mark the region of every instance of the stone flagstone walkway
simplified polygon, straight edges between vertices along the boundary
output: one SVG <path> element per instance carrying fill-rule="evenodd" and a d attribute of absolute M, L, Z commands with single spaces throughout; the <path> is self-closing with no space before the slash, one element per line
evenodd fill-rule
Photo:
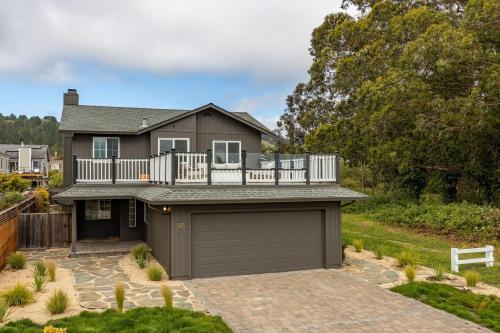
<path fill-rule="evenodd" d="M 144 306 L 160 306 L 164 304 L 160 291 L 160 285 L 153 283 L 149 285 L 132 282 L 120 263 L 123 255 L 91 257 L 67 258 L 67 250 L 61 249 L 54 250 L 30 251 L 26 252 L 29 261 L 53 259 L 59 267 L 71 270 L 74 276 L 74 287 L 81 306 L 90 309 L 104 309 L 116 307 L 114 299 L 114 287 L 117 282 L 124 282 L 126 289 L 126 299 L 124 307 L 129 308 Z M 182 281 L 166 281 L 173 293 L 173 300 L 174 306 L 194 310 L 203 310 L 201 303 L 197 301 Z"/>

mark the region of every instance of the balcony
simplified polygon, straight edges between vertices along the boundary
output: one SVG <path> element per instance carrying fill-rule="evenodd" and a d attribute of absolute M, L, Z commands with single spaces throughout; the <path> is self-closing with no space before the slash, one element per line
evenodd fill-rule
<path fill-rule="evenodd" d="M 105 184 L 132 183 L 148 183 L 170 185 L 225 185 L 242 185 L 265 184 L 275 185 L 288 184 L 339 183 L 339 154 L 272 154 L 248 153 L 244 151 L 231 155 L 223 156 L 213 155 L 210 150 L 205 153 L 179 153 L 173 150 L 144 159 L 124 159 L 120 158 L 100 159 L 77 158 L 73 155 L 73 183 Z"/>

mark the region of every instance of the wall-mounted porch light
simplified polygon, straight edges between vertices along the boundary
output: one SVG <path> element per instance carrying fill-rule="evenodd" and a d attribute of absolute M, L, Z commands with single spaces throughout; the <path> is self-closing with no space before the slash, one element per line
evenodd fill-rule
<path fill-rule="evenodd" d="M 162 212 L 164 215 L 172 213 L 171 212 L 171 207 L 167 206 L 168 205 L 163 205 L 162 210 Z"/>

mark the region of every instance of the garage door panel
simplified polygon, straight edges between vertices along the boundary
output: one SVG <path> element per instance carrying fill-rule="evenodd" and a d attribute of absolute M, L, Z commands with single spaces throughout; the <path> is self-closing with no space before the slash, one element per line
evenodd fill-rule
<path fill-rule="evenodd" d="M 203 277 L 272 272 L 276 272 L 323 267 L 323 213 L 319 210 L 312 211 L 288 211 L 203 214 L 192 214 L 192 277 Z"/>

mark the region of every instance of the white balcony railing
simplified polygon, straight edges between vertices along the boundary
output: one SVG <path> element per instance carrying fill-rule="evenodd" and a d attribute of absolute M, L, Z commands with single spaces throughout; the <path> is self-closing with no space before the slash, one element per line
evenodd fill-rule
<path fill-rule="evenodd" d="M 148 182 L 158 184 L 263 184 L 289 184 L 333 182 L 338 182 L 339 178 L 338 174 L 339 156 L 334 154 L 311 155 L 307 154 L 297 155 L 280 155 L 268 156 L 257 154 L 247 154 L 243 152 L 239 163 L 210 163 L 212 156 L 210 152 L 204 153 L 183 153 L 170 152 L 145 159 L 78 159 L 74 156 L 74 174 L 76 183 L 133 183 Z"/>

